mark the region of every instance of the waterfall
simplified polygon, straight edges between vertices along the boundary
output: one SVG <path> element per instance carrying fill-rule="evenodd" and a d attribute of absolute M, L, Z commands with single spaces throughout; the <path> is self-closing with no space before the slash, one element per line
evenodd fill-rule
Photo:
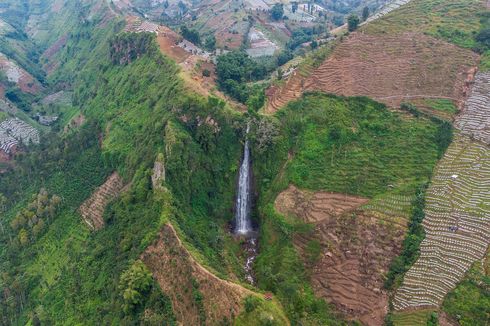
<path fill-rule="evenodd" d="M 235 219 L 236 223 L 235 234 L 247 235 L 252 229 L 250 218 L 250 212 L 251 196 L 250 191 L 251 187 L 250 174 L 250 155 L 249 140 L 246 138 L 244 149 L 243 160 L 239 172 L 238 191 L 236 203 L 236 208 Z M 246 134 L 248 135 L 251 124 L 247 124 Z"/>

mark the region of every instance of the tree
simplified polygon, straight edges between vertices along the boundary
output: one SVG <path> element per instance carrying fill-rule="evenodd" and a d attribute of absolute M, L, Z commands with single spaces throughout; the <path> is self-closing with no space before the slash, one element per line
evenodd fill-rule
<path fill-rule="evenodd" d="M 216 48 L 216 39 L 214 35 L 211 35 L 206 38 L 204 47 L 209 51 L 214 51 Z"/>
<path fill-rule="evenodd" d="M 482 30 L 477 34 L 476 39 L 477 41 L 483 45 L 488 48 L 490 48 L 490 28 L 487 28 Z"/>
<path fill-rule="evenodd" d="M 181 33 L 183 37 L 194 44 L 198 45 L 201 43 L 200 36 L 197 30 L 193 29 L 190 29 L 185 26 L 182 26 L 181 29 Z"/>
<path fill-rule="evenodd" d="M 360 21 L 359 17 L 357 15 L 353 14 L 349 16 L 347 20 L 348 24 L 348 28 L 349 32 L 353 32 L 354 31 L 358 28 Z"/>
<path fill-rule="evenodd" d="M 283 4 L 281 3 L 275 3 L 271 10 L 271 18 L 276 21 L 282 19 L 284 15 L 284 11 Z"/>
<path fill-rule="evenodd" d="M 169 4 L 168 0 L 166 0 L 164 3 L 164 7 L 166 10 L 169 6 Z"/>
<path fill-rule="evenodd" d="M 129 312 L 144 302 L 144 295 L 147 293 L 151 286 L 152 281 L 152 277 L 151 273 L 141 260 L 137 260 L 131 267 L 122 274 L 120 279 L 119 288 L 121 291 L 124 303 L 123 307 L 125 312 Z"/>
<path fill-rule="evenodd" d="M 293 13 L 295 13 L 297 11 L 298 7 L 298 2 L 292 2 L 292 8 L 291 8 Z"/>
<path fill-rule="evenodd" d="M 367 6 L 365 6 L 362 13 L 362 20 L 365 21 L 366 21 L 369 16 L 370 12 L 369 7 Z"/>

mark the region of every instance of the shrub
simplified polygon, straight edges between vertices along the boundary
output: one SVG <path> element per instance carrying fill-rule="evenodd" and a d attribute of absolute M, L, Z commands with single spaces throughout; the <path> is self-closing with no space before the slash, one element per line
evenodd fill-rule
<path fill-rule="evenodd" d="M 143 303 L 145 294 L 149 291 L 152 280 L 152 275 L 146 266 L 141 260 L 137 260 L 132 266 L 121 275 L 119 285 L 120 290 L 122 294 L 124 304 L 122 305 L 126 313 L 131 311 Z"/>
<path fill-rule="evenodd" d="M 358 27 L 360 22 L 360 20 L 358 16 L 354 14 L 353 14 L 349 16 L 347 20 L 348 26 L 348 31 L 351 32 L 355 31 Z"/>

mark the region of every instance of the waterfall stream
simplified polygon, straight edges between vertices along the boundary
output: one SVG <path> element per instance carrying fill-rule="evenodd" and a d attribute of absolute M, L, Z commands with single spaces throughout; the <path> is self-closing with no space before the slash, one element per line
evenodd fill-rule
<path fill-rule="evenodd" d="M 241 235 L 246 235 L 252 231 L 252 227 L 250 219 L 251 190 L 250 169 L 250 155 L 249 140 L 246 138 L 244 149 L 243 160 L 239 170 L 238 191 L 236 205 L 235 221 L 236 221 L 235 233 Z M 247 124 L 246 134 L 248 134 L 250 128 L 250 124 Z"/>
<path fill-rule="evenodd" d="M 235 234 L 245 237 L 245 241 L 243 244 L 243 250 L 246 255 L 246 261 L 244 266 L 245 276 L 246 280 L 254 286 L 255 280 L 253 273 L 253 266 L 257 253 L 257 241 L 250 217 L 252 200 L 251 195 L 252 184 L 251 183 L 251 163 L 249 142 L 246 138 L 244 148 L 243 159 L 239 170 L 238 189 L 236 200 L 235 213 Z M 249 122 L 247 125 L 246 134 L 248 135 L 250 128 Z"/>

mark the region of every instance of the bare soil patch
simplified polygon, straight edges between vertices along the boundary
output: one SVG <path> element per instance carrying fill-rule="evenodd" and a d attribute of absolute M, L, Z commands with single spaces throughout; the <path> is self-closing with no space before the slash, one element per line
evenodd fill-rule
<path fill-rule="evenodd" d="M 335 217 L 347 212 L 352 212 L 362 205 L 367 203 L 369 200 L 364 198 L 342 194 L 325 192 L 313 192 L 301 190 L 291 184 L 286 190 L 280 193 L 275 202 L 275 207 L 277 211 L 284 215 L 294 214 L 294 216 L 302 218 L 304 222 L 311 223 L 321 222 Z"/>
<path fill-rule="evenodd" d="M 465 83 L 471 73 L 471 68 L 477 65 L 478 55 L 473 52 L 422 34 L 414 33 L 407 33 L 396 35 L 368 35 L 360 32 L 353 34 L 336 48 L 334 52 L 308 79 L 305 86 L 307 90 L 317 90 L 347 96 L 369 96 L 390 106 L 397 107 L 405 100 L 440 98 L 453 100 L 458 103 L 462 102 L 467 94 Z"/>
<path fill-rule="evenodd" d="M 396 224 L 381 221 L 373 215 L 361 211 L 359 207 L 368 201 L 363 198 L 323 192 L 314 193 L 300 190 L 291 186 L 277 197 L 275 204 L 276 209 L 283 214 L 295 216 L 303 221 L 314 224 L 314 229 L 310 232 L 295 236 L 294 243 L 304 259 L 311 278 L 312 285 L 316 294 L 331 303 L 348 318 L 357 319 L 367 325 L 381 325 L 388 310 L 388 295 L 383 289 L 383 274 L 387 271 L 392 258 L 400 252 L 404 234 L 404 228 Z M 319 244 L 320 251 L 316 252 L 313 248 Z"/>
<path fill-rule="evenodd" d="M 100 230 L 104 225 L 103 214 L 108 203 L 112 200 L 117 197 L 123 188 L 123 183 L 122 179 L 116 171 L 106 180 L 106 182 L 95 191 L 89 199 L 88 199 L 80 206 L 79 211 L 83 219 L 92 230 Z"/>
<path fill-rule="evenodd" d="M 181 63 L 187 59 L 191 54 L 183 49 L 177 44 L 181 41 L 182 37 L 175 32 L 169 28 L 165 26 L 160 26 L 158 32 L 157 41 L 162 52 L 178 63 Z"/>
<path fill-rule="evenodd" d="M 235 283 L 220 279 L 198 263 L 194 259 L 181 242 L 172 226 L 168 224 L 162 228 L 159 239 L 142 254 L 141 258 L 151 271 L 164 293 L 170 296 L 173 310 L 178 322 L 182 325 L 201 325 L 203 313 L 205 317 L 204 325 L 217 325 L 224 320 L 232 322 L 234 318 L 239 315 L 242 309 L 242 302 L 244 297 L 253 294 L 253 292 Z M 202 307 L 197 303 L 193 291 L 196 287 L 202 295 Z"/>

